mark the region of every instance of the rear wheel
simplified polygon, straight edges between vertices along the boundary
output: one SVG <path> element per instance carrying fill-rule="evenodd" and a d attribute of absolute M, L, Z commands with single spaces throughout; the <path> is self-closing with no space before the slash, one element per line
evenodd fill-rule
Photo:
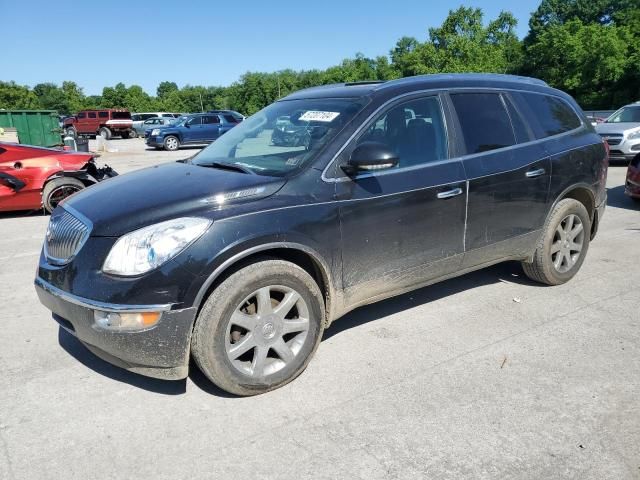
<path fill-rule="evenodd" d="M 63 200 L 73 194 L 85 188 L 84 184 L 80 180 L 70 177 L 62 177 L 49 181 L 44 187 L 42 195 L 42 203 L 47 212 L 51 213 L 59 204 Z"/>
<path fill-rule="evenodd" d="M 164 143 L 164 148 L 167 150 L 171 151 L 175 151 L 179 149 L 180 143 L 177 137 L 173 136 L 169 136 L 165 138 Z"/>
<path fill-rule="evenodd" d="M 588 251 L 590 241 L 591 223 L 589 215 L 584 205 L 576 200 L 572 199 L 562 199 L 554 208 L 545 225 L 542 236 L 538 243 L 532 263 L 523 263 L 523 269 L 526 275 L 532 280 L 550 285 L 557 285 L 567 282 L 578 272 Z"/>
<path fill-rule="evenodd" d="M 102 127 L 99 131 L 99 135 L 106 140 L 107 140 L 111 139 L 112 133 L 110 129 L 106 127 Z"/>
<path fill-rule="evenodd" d="M 280 260 L 265 260 L 248 266 L 231 275 L 214 290 L 205 303 L 196 321 L 192 339 L 192 350 L 195 361 L 206 376 L 215 384 L 226 391 L 238 395 L 253 395 L 266 392 L 284 385 L 294 379 L 305 369 L 320 341 L 324 325 L 324 302 L 319 287 L 308 273 L 296 265 Z"/>

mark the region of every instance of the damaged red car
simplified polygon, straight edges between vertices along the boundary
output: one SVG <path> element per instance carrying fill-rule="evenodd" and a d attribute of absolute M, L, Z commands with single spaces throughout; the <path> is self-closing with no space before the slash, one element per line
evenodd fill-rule
<path fill-rule="evenodd" d="M 118 175 L 108 165 L 101 168 L 96 166 L 94 155 L 87 153 L 68 152 L 54 149 L 0 142 L 0 212 L 6 211 L 31 210 L 43 208 L 50 213 L 63 200 L 72 194 L 106 178 Z"/>

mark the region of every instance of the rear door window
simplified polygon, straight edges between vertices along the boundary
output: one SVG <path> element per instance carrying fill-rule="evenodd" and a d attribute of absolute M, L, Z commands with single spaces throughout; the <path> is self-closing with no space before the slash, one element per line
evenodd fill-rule
<path fill-rule="evenodd" d="M 464 140 L 466 154 L 474 154 L 510 146 L 516 143 L 514 132 L 507 112 L 499 93 L 482 93 L 455 93 L 450 95 L 459 120 Z"/>
<path fill-rule="evenodd" d="M 220 123 L 220 119 L 215 115 L 206 115 L 202 117 L 202 123 L 205 124 L 216 124 Z"/>
<path fill-rule="evenodd" d="M 559 98 L 547 95 L 530 93 L 514 92 L 512 94 L 517 106 L 529 123 L 534 134 L 537 139 L 544 138 L 573 130 L 581 125 L 581 121 L 574 110 L 564 101 Z"/>
<path fill-rule="evenodd" d="M 88 118 L 92 118 L 93 119 L 97 118 L 96 112 L 88 112 Z"/>

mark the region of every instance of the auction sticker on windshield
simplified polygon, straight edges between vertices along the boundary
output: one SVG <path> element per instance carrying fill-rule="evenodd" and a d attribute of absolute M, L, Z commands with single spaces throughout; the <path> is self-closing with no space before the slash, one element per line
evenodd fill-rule
<path fill-rule="evenodd" d="M 312 121 L 327 122 L 331 122 L 341 114 L 338 112 L 316 111 L 307 111 L 298 119 L 301 121 Z"/>

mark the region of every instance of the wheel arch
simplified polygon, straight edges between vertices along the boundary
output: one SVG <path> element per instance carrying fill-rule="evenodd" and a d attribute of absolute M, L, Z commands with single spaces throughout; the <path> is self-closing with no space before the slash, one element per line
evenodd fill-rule
<path fill-rule="evenodd" d="M 320 254 L 313 249 L 303 244 L 288 242 L 274 242 L 259 245 L 244 249 L 227 259 L 212 272 L 197 293 L 194 305 L 199 311 L 205 300 L 216 287 L 231 275 L 240 269 L 261 259 L 274 258 L 290 262 L 298 266 L 311 275 L 318 285 L 322 293 L 325 304 L 327 326 L 333 317 L 332 312 L 334 311 L 336 298 L 329 267 Z"/>
<path fill-rule="evenodd" d="M 595 194 L 591 186 L 584 184 L 576 184 L 565 189 L 556 199 L 550 209 L 550 213 L 559 201 L 570 198 L 573 199 L 583 204 L 588 212 L 591 223 L 591 236 L 593 237 L 597 229 L 598 223 Z"/>

